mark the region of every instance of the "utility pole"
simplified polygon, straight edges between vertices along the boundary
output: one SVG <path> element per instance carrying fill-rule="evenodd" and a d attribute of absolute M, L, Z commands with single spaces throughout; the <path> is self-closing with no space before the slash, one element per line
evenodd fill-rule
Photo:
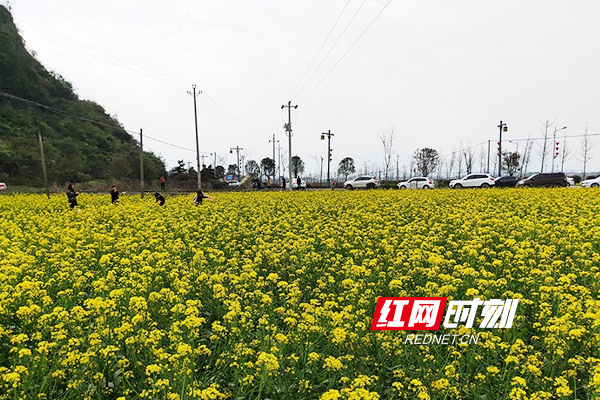
<path fill-rule="evenodd" d="M 144 196 L 144 167 L 143 146 L 143 136 L 142 129 L 140 129 L 140 183 L 141 197 L 143 200 Z"/>
<path fill-rule="evenodd" d="M 285 126 L 289 140 L 289 167 L 288 165 L 289 173 L 289 180 L 288 184 L 289 186 L 288 190 L 291 191 L 292 189 L 292 138 L 291 115 L 291 108 L 297 109 L 298 105 L 292 106 L 289 100 L 287 105 L 282 105 L 281 107 L 282 109 L 286 107 L 288 108 L 288 122 Z"/>
<path fill-rule="evenodd" d="M 196 97 L 202 93 L 202 91 L 198 91 L 196 94 L 196 85 L 192 84 L 193 92 L 188 91 L 188 94 L 192 95 L 194 99 L 194 106 L 195 128 L 196 139 L 197 163 L 197 189 L 201 191 L 201 167 L 200 163 L 199 140 L 198 133 L 197 114 L 196 101 Z"/>
<path fill-rule="evenodd" d="M 273 133 L 273 139 L 268 141 L 271 143 L 272 141 L 273 145 L 273 161 L 275 165 L 275 153 L 276 143 L 279 143 L 278 139 L 276 142 L 275 137 L 275 133 Z M 275 176 L 272 177 L 275 178 Z"/>
<path fill-rule="evenodd" d="M 234 149 L 235 150 L 236 150 L 237 155 L 237 159 L 238 177 L 238 182 L 240 181 L 239 177 L 241 174 L 241 170 L 239 152 L 244 149 L 238 146 L 234 147 L 236 148 L 230 148 L 230 153 L 232 153 Z"/>
<path fill-rule="evenodd" d="M 325 132 L 321 134 L 321 138 L 323 141 L 326 135 L 328 139 L 328 153 L 327 174 L 327 186 L 329 189 L 331 185 L 330 178 L 330 169 L 331 155 L 332 157 L 331 150 L 330 141 L 332 136 L 334 136 L 334 133 L 333 135 L 329 129 L 328 132 Z"/>
<path fill-rule="evenodd" d="M 47 172 L 45 160 L 45 155 L 42 138 L 41 131 L 38 126 L 38 137 L 39 141 L 40 153 L 42 165 L 42 170 L 44 179 L 46 194 L 48 199 L 50 198 L 48 182 L 47 176 Z"/>
<path fill-rule="evenodd" d="M 499 133 L 498 152 L 498 176 L 501 177 L 502 175 L 501 171 L 502 167 L 502 131 L 506 132 L 508 129 L 507 130 L 507 125 L 501 121 L 500 122 L 499 126 L 498 124 L 499 129 Z"/>
<path fill-rule="evenodd" d="M 202 169 L 204 168 L 206 164 L 205 163 L 205 158 L 206 158 L 209 156 L 205 154 L 201 154 L 200 157 L 202 161 L 201 163 L 201 167 Z"/>
<path fill-rule="evenodd" d="M 277 146 L 278 152 L 278 168 L 279 174 L 278 174 L 281 179 L 282 174 L 281 167 L 281 145 L 279 145 Z"/>
<path fill-rule="evenodd" d="M 491 140 L 488 140 L 487 160 L 487 166 L 486 173 L 490 174 L 490 146 Z"/>

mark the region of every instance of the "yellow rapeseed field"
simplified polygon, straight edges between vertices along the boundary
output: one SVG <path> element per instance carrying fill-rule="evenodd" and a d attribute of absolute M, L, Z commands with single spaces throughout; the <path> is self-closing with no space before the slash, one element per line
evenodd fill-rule
<path fill-rule="evenodd" d="M 191 196 L 168 197 L 165 207 L 158 207 L 151 197 L 122 196 L 120 205 L 113 206 L 108 195 L 79 195 L 80 210 L 69 210 L 65 196 L 0 195 L 0 399 L 389 399 L 595 399 L 600 393 L 600 191 L 567 189 L 514 190 L 356 191 L 214 193 L 215 201 L 192 207 Z M 407 345 L 403 331 L 369 331 L 375 307 L 379 296 L 440 296 L 456 299 L 519 298 L 518 308 L 512 329 L 472 329 L 480 338 L 476 344 L 435 345 Z"/>

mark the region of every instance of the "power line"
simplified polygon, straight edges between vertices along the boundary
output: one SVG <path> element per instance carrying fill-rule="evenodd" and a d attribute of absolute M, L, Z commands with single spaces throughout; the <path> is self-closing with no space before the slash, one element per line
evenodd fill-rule
<path fill-rule="evenodd" d="M 299 103 L 300 104 L 320 85 L 343 59 L 350 51 L 362 37 L 367 31 L 383 12 L 393 0 L 389 0 L 381 10 L 369 24 L 365 29 L 359 36 L 355 41 L 342 56 L 327 73 L 317 84 Z"/>
<path fill-rule="evenodd" d="M 216 105 L 224 112 L 241 126 L 243 127 L 258 138 L 263 140 L 263 138 L 258 135 L 253 131 L 249 128 L 247 127 L 238 120 L 220 105 L 213 99 L 208 94 L 204 93 L 205 97 L 206 97 Z"/>
<path fill-rule="evenodd" d="M 295 91 L 304 78 L 323 48 L 340 19 L 347 7 L 351 0 L 348 0 L 335 22 L 327 35 L 325 39 L 319 48 L 309 65 L 304 72 L 302 76 L 288 97 L 289 99 L 293 95 Z"/>
<path fill-rule="evenodd" d="M 172 80 L 183 82 L 185 81 L 138 65 L 96 49 L 68 38 L 39 27 L 22 20 L 18 19 L 19 21 L 56 36 L 91 50 L 131 65 L 137 68 L 149 71 L 155 74 L 164 76 Z M 184 86 L 170 86 L 112 69 L 51 50 L 38 46 L 34 47 L 99 68 L 125 76 L 133 78 L 153 84 L 179 91 Z M 65 47 L 81 53 L 132 71 L 156 80 L 161 80 L 172 85 L 179 85 L 178 83 L 154 76 L 102 58 L 57 42 L 31 32 L 27 32 L 48 41 Z M 207 98 L 223 111 L 226 115 L 253 135 L 260 139 L 264 139 L 242 123 L 211 97 L 204 93 Z M 234 126 L 206 105 L 201 103 L 208 109 L 231 126 L 243 133 L 241 130 Z"/>
<path fill-rule="evenodd" d="M 184 80 L 164 74 L 160 72 L 141 66 L 131 62 L 112 55 L 108 53 L 98 50 L 86 45 L 50 31 L 30 23 L 20 19 L 16 18 L 15 19 L 21 22 L 56 36 L 71 42 L 99 53 L 134 66 L 141 69 L 149 71 L 155 74 L 164 76 L 177 81 L 187 84 L 188 82 Z M 73 49 L 77 51 L 79 50 Z"/>
<path fill-rule="evenodd" d="M 309 77 L 304 84 L 299 90 L 292 98 L 292 99 L 296 97 L 304 88 L 312 78 L 319 69 L 323 63 L 327 58 L 331 52 L 335 47 L 341 38 L 355 18 L 366 2 L 366 0 L 363 1 L 352 17 L 331 47 L 327 53 Z"/>
<path fill-rule="evenodd" d="M 112 69 L 96 64 L 86 61 L 67 55 L 57 52 L 53 50 L 47 49 L 40 46 L 35 46 L 36 48 L 62 56 L 82 63 L 86 64 L 112 72 L 132 78 L 140 80 L 157 85 L 165 87 L 176 90 L 181 90 L 181 87 L 168 86 L 161 83 L 154 82 L 144 78 L 136 76 Z"/>

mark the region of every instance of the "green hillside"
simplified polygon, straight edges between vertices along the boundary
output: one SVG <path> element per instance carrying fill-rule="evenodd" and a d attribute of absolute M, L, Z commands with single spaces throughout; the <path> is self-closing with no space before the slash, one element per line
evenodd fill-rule
<path fill-rule="evenodd" d="M 137 143 L 126 130 L 99 105 L 90 100 L 80 100 L 73 90 L 72 85 L 61 76 L 47 70 L 28 52 L 8 10 L 0 5 L 0 181 L 13 185 L 43 186 L 43 179 L 38 140 L 38 131 L 43 135 L 49 183 L 62 187 L 67 182 L 85 182 L 93 180 L 127 179 L 139 179 L 139 148 Z M 164 163 L 152 153 L 145 153 L 145 178 L 152 180 L 165 173 Z"/>

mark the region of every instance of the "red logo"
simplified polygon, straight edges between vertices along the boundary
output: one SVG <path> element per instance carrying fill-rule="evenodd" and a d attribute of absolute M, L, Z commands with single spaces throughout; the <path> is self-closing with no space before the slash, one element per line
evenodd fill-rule
<path fill-rule="evenodd" d="M 438 330 L 440 325 L 447 298 L 445 297 L 379 297 L 372 323 L 370 330 Z"/>

